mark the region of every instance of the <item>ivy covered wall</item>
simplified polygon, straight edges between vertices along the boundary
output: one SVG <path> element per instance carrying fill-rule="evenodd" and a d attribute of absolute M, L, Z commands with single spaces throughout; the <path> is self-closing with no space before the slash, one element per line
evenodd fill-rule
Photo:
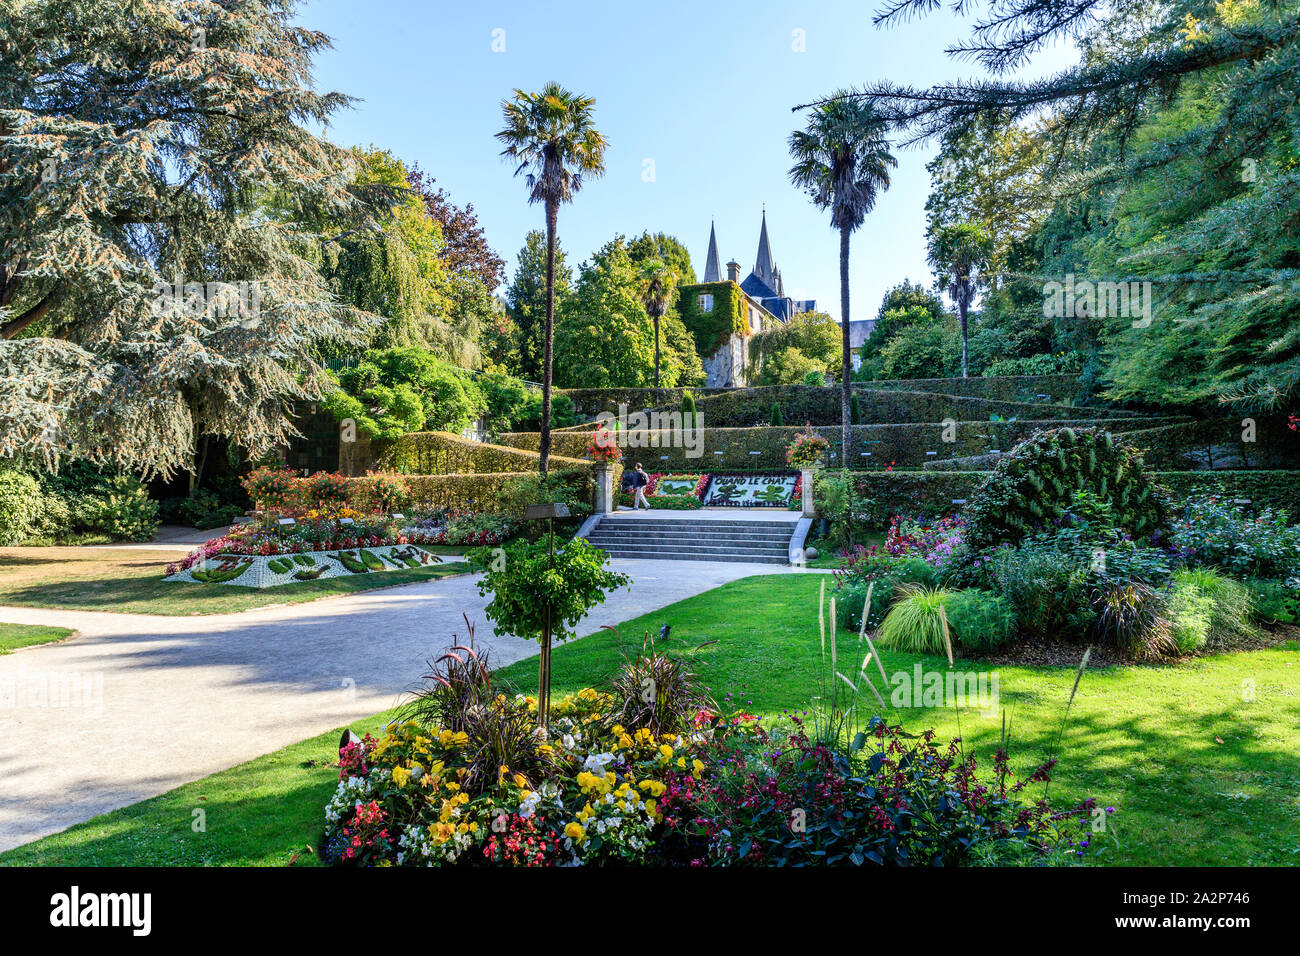
<path fill-rule="evenodd" d="M 694 338 L 698 354 L 702 360 L 707 360 L 734 335 L 748 337 L 752 334 L 740 286 L 731 281 L 681 286 L 678 308 L 681 319 Z M 713 295 L 712 312 L 703 312 L 699 306 L 700 295 Z"/>

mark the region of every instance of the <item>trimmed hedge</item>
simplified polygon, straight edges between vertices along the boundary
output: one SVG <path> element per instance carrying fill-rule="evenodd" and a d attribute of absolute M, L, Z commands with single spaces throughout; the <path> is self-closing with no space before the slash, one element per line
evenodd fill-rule
<path fill-rule="evenodd" d="M 885 380 L 854 384 L 854 392 L 891 391 L 926 393 L 1036 405 L 1046 402 L 1051 405 L 1071 407 L 1069 401 L 1077 389 L 1078 375 L 1049 375 L 972 378 L 945 378 L 902 380 Z M 685 392 L 694 392 L 698 399 L 719 395 L 748 394 L 769 414 L 773 398 L 762 398 L 766 393 L 783 388 L 807 388 L 807 386 L 766 386 L 746 388 L 676 388 L 568 389 L 556 390 L 572 400 L 580 417 L 590 423 L 603 411 L 617 412 L 620 403 L 634 411 L 679 408 Z M 1109 417 L 1116 413 L 1110 410 L 1088 408 L 1085 417 Z M 828 386 L 828 390 L 838 392 L 838 386 Z M 1079 414 L 1076 408 L 1069 417 Z"/>
<path fill-rule="evenodd" d="M 407 481 L 412 501 L 418 508 L 496 513 L 498 500 L 506 486 L 515 479 L 530 477 L 537 475 L 536 469 L 530 471 L 465 474 L 419 475 L 408 476 Z M 593 504 L 595 493 L 594 473 L 588 468 L 558 470 L 551 472 L 573 490 L 579 498 Z"/>
<path fill-rule="evenodd" d="M 1073 406 L 1043 403 L 1010 402 L 932 392 L 857 388 L 862 424 L 879 424 L 937 422 L 949 417 L 957 421 L 986 421 L 995 415 L 1003 419 L 1069 420 L 1081 417 L 1081 410 Z M 705 427 L 750 427 L 768 423 L 773 403 L 780 404 L 784 421 L 791 424 L 839 425 L 841 415 L 841 396 L 837 386 L 783 385 L 732 390 L 699 398 L 696 404 Z M 1091 418 L 1129 417 L 1128 413 L 1089 409 L 1086 415 Z"/>
<path fill-rule="evenodd" d="M 1287 510 L 1295 521 L 1300 515 L 1300 470 L 1223 470 L 1219 471 L 1166 471 L 1156 473 L 1156 480 L 1167 489 L 1175 502 L 1181 502 L 1194 495 L 1218 495 L 1231 499 L 1249 499 L 1256 510 L 1267 507 Z"/>
<path fill-rule="evenodd" d="M 1300 439 L 1288 429 L 1285 419 L 1279 416 L 1255 416 L 1246 420 L 1253 421 L 1254 441 L 1244 441 L 1243 419 L 1237 417 L 1208 421 L 1189 421 L 1173 423 L 1152 422 L 1150 427 L 1127 433 L 1126 441 L 1142 449 L 1149 466 L 1167 470 L 1260 468 L 1283 469 L 1300 468 Z"/>
<path fill-rule="evenodd" d="M 992 471 L 900 471 L 852 472 L 857 491 L 872 501 L 865 520 L 884 526 L 894 514 L 916 514 L 931 517 L 954 514 L 963 508 L 953 499 L 970 501 Z M 1176 503 L 1194 494 L 1219 494 L 1232 499 L 1250 499 L 1254 508 L 1284 508 L 1294 515 L 1300 515 L 1300 471 L 1259 471 L 1176 472 L 1152 472 L 1155 482 L 1165 488 Z"/>
<path fill-rule="evenodd" d="M 856 491 L 870 502 L 863 512 L 866 523 L 885 527 L 894 515 L 902 514 L 932 517 L 951 514 L 962 509 L 962 504 L 954 502 L 972 499 L 976 491 L 991 472 L 942 472 L 914 471 L 877 471 L 852 473 Z"/>
<path fill-rule="evenodd" d="M 969 461 L 971 456 L 986 455 L 994 449 L 1007 452 L 1038 430 L 1062 426 L 1113 425 L 1110 420 L 1046 421 L 1021 421 L 1007 422 L 958 422 L 952 442 L 943 442 L 945 427 L 938 423 L 854 425 L 851 467 L 894 464 L 897 469 L 921 468 L 946 460 Z M 663 429 L 618 433 L 630 443 L 622 446 L 625 458 L 668 470 L 735 468 L 787 468 L 786 448 L 803 426 L 764 426 L 749 428 L 704 428 L 697 447 L 703 450 L 701 457 L 688 457 L 685 447 L 668 447 L 675 433 Z M 552 432 L 553 452 L 574 457 L 583 454 L 590 437 L 589 430 L 577 432 Z M 501 444 L 534 452 L 539 447 L 540 435 L 534 431 L 499 435 Z M 830 462 L 838 465 L 841 431 L 837 425 L 814 427 L 813 431 L 829 441 L 836 457 Z M 1113 431 L 1122 432 L 1130 422 L 1115 422 Z M 985 468 L 992 468 L 998 456 L 992 456 Z M 632 440 L 642 443 L 633 448 Z M 969 464 L 959 470 L 970 470 Z"/>
<path fill-rule="evenodd" d="M 447 475 L 488 474 L 529 471 L 536 472 L 540 457 L 538 451 L 472 441 L 450 432 L 410 432 L 395 440 L 382 454 L 380 460 L 382 467 L 411 475 Z M 591 468 L 594 463 L 575 457 L 571 458 L 553 454 L 551 460 L 554 469 L 571 468 Z M 587 446 L 584 436 L 583 449 Z"/>
<path fill-rule="evenodd" d="M 1078 373 L 1066 374 L 1003 376 L 990 376 L 967 378 L 894 379 L 871 381 L 863 384 L 872 389 L 933 392 L 1006 401 L 1035 403 L 1043 402 L 1067 404 L 1079 389 L 1080 377 Z"/>

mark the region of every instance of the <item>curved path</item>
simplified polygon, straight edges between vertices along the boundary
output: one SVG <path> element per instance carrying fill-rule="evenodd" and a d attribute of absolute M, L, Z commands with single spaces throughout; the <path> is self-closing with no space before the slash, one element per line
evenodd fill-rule
<path fill-rule="evenodd" d="M 505 665 L 536 653 L 534 642 L 494 635 L 481 612 L 487 601 L 476 590 L 477 575 L 464 575 L 309 603 L 222 615 L 176 617 L 2 607 L 0 621 L 70 627 L 80 634 L 60 644 L 22 650 L 0 657 L 0 851 L 13 847 L 391 707 L 416 684 L 428 661 L 465 633 L 462 611 L 477 625 L 477 645 L 489 647 L 493 665 Z M 634 577 L 632 587 L 613 593 L 581 623 L 583 636 L 741 577 L 792 571 L 772 565 L 616 560 L 610 565 Z"/>

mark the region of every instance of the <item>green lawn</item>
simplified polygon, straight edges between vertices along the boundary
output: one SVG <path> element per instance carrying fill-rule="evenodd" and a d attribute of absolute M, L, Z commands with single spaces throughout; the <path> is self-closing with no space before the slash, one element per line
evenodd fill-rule
<path fill-rule="evenodd" d="M 55 627 L 0 623 L 0 655 L 5 655 L 19 648 L 40 645 L 59 641 L 74 633 L 71 629 Z"/>
<path fill-rule="evenodd" d="M 181 552 L 143 550 L 57 547 L 53 548 L 0 548 L 0 605 L 167 615 L 189 615 L 227 613 L 274 605 L 302 603 L 328 597 L 461 573 L 467 568 L 461 561 L 408 571 L 379 572 L 291 584 L 263 590 L 222 585 L 163 581 L 165 565 L 180 558 Z"/>
<path fill-rule="evenodd" d="M 1300 864 L 1300 643 L 1294 641 L 1272 649 L 1200 659 L 1174 666 L 1092 669 L 1083 677 L 1061 748 L 1061 763 L 1050 791 L 1054 802 L 1095 796 L 1102 805 L 1116 808 L 1096 862 L 1135 865 Z M 323 807 L 334 785 L 335 772 L 322 764 L 334 758 L 337 731 L 275 753 L 0 856 L 0 864 L 243 863 L 280 865 L 321 833 Z M 623 653 L 635 654 L 644 633 L 670 621 L 681 648 L 716 639 L 717 643 L 697 653 L 697 669 L 718 697 L 767 715 L 803 710 L 816 692 L 819 656 L 816 618 L 818 574 L 746 578 L 587 638 L 559 647 L 553 661 L 555 692 L 560 693 L 598 682 L 616 669 Z M 1001 667 L 999 672 L 1001 704 L 1012 721 L 1015 769 L 1029 769 L 1046 755 L 1060 726 L 1075 671 L 1064 668 Z M 983 717 L 977 710 L 914 709 L 887 715 L 913 731 L 933 727 L 947 737 L 961 731 L 984 765 L 997 742 L 1001 716 Z M 536 660 L 527 660 L 500 671 L 497 680 L 526 691 L 535 688 Z M 919 663 L 946 670 L 946 661 L 885 652 L 890 674 Z M 208 809 L 208 833 L 190 832 L 191 810 L 201 806 Z M 1247 681 L 1253 682 L 1254 702 L 1242 700 Z M 365 727 L 379 726 L 387 715 L 376 715 Z"/>

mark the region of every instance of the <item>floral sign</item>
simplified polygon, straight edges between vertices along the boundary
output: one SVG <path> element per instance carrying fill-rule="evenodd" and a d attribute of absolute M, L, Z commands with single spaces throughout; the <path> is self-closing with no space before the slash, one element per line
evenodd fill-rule
<path fill-rule="evenodd" d="M 765 507 L 789 507 L 793 499 L 798 479 L 795 475 L 752 475 L 748 476 L 715 476 L 710 484 L 705 502 L 706 506 Z"/>

